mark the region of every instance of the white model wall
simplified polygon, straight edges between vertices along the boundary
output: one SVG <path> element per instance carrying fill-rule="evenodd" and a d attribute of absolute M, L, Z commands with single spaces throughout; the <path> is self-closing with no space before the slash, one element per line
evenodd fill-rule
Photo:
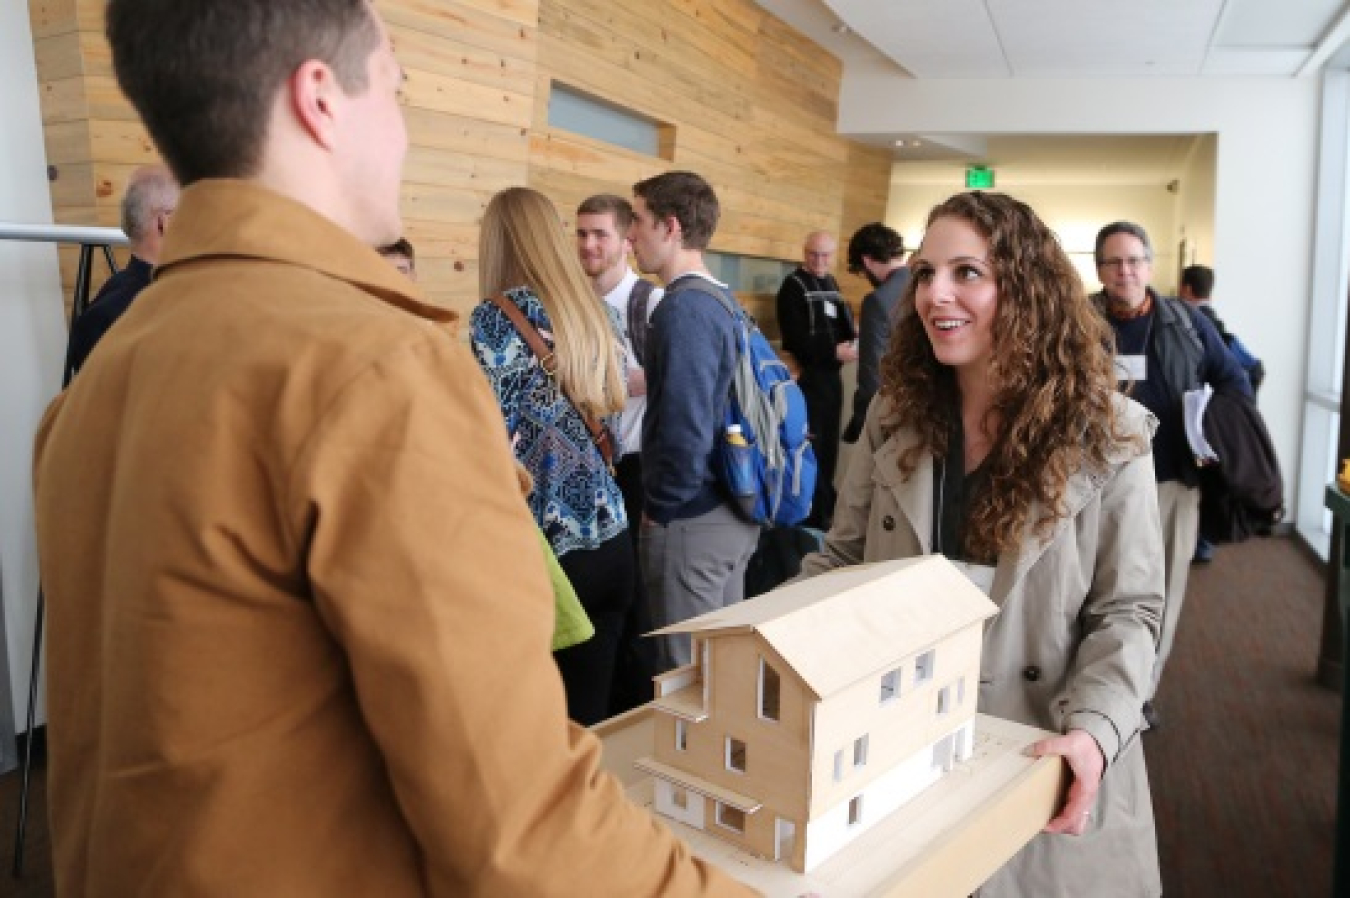
<path fill-rule="evenodd" d="M 1284 468 L 1287 495 L 1292 502 L 1298 467 L 1305 348 L 1310 302 L 1320 83 L 1317 79 L 1183 78 L 1066 80 L 967 80 L 917 81 L 874 72 L 847 76 L 841 91 L 840 132 L 847 136 L 884 132 L 958 134 L 1173 134 L 1214 133 L 1217 137 L 1213 264 L 1221 283 L 1224 320 L 1239 334 L 1260 334 L 1259 349 L 1269 371 L 1260 401 Z"/>
<path fill-rule="evenodd" d="M 46 405 L 59 389 L 65 338 L 57 255 L 53 245 L 0 241 L 0 422 L 0 586 L 3 590 L 3 618 L 13 709 L 18 728 L 24 724 L 38 580 L 32 517 L 31 468 L 32 435 Z M 0 222 L 50 225 L 52 220 L 28 3 L 0 3 L 0 123 Z M 0 713 L 10 698 L 0 696 Z"/>

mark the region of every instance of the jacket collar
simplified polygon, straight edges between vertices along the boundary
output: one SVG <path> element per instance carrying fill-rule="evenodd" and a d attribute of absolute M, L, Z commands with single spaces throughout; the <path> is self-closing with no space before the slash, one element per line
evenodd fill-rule
<path fill-rule="evenodd" d="M 1079 471 L 1069 477 L 1064 498 L 1065 515 L 1056 521 L 1050 533 L 1043 539 L 1035 536 L 1035 523 L 1043 512 L 1040 503 L 1033 504 L 1016 549 L 1001 555 L 996 566 L 990 599 L 1001 607 L 1007 597 L 1065 528 L 1069 527 L 1077 515 L 1101 489 L 1106 480 L 1106 476 Z M 906 480 L 901 477 L 899 463 L 901 456 L 918 439 L 912 431 L 905 429 L 894 434 L 877 450 L 875 478 L 892 491 L 901 511 L 907 518 L 923 554 L 932 552 L 933 504 L 933 459 L 930 453 L 922 453 L 915 469 Z M 1113 465 L 1124 463 L 1132 454 L 1123 448 L 1108 462 Z"/>
<path fill-rule="evenodd" d="M 435 322 L 449 324 L 458 320 L 456 312 L 428 303 L 420 289 L 349 232 L 307 206 L 246 180 L 210 179 L 195 183 L 183 191 L 154 274 L 157 280 L 176 267 L 200 260 L 228 258 L 251 258 L 304 267 L 354 285 L 388 303 Z"/>

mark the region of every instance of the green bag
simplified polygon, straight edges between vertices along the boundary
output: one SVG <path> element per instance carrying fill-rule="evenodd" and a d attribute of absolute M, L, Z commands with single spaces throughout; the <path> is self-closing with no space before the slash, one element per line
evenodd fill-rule
<path fill-rule="evenodd" d="M 594 635 L 594 628 L 579 600 L 571 583 L 542 532 L 537 530 L 555 598 L 555 626 L 551 650 L 556 651 L 576 645 L 589 639 Z"/>

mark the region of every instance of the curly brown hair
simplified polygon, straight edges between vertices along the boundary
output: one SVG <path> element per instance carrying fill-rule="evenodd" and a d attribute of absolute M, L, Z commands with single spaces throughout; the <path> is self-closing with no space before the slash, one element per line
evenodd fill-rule
<path fill-rule="evenodd" d="M 1069 476 L 1079 470 L 1105 472 L 1112 447 L 1130 439 L 1117 420 L 1111 397 L 1117 387 L 1112 360 L 1115 339 L 1109 325 L 1090 302 L 1078 274 L 1055 236 L 1029 206 L 1004 194 L 977 192 L 957 194 L 931 210 L 927 225 L 944 218 L 956 218 L 973 226 L 986 239 L 999 299 L 993 327 L 994 343 L 989 375 L 995 387 L 990 416 L 1001 424 L 988 458 L 989 488 L 973 499 L 962 538 L 972 558 L 989 560 L 1016 547 L 1035 505 L 1041 509 L 1033 528 L 1037 538 L 1047 539 L 1056 521 L 1068 513 L 1062 501 Z M 888 436 L 901 427 L 916 431 L 919 440 L 899 459 L 903 476 L 911 476 L 924 452 L 943 458 L 961 407 L 954 369 L 938 362 L 919 315 L 910 313 L 900 322 L 881 364 L 881 395 L 892 404 L 882 428 Z M 903 303 L 913 309 L 919 278 L 910 278 Z"/>

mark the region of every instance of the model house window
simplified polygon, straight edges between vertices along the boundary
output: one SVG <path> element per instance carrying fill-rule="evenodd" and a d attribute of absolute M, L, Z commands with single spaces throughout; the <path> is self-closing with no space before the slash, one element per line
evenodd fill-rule
<path fill-rule="evenodd" d="M 688 794 L 686 789 L 679 787 L 671 787 L 671 802 L 674 807 L 681 810 L 687 809 L 688 805 Z"/>
<path fill-rule="evenodd" d="M 865 767 L 867 760 L 869 738 L 868 735 L 864 735 L 854 740 L 853 751 L 853 763 L 855 768 Z"/>
<path fill-rule="evenodd" d="M 858 795 L 850 800 L 848 808 L 848 822 L 850 826 L 860 824 L 862 817 L 862 796 Z"/>
<path fill-rule="evenodd" d="M 915 676 L 915 684 L 918 685 L 926 682 L 932 679 L 934 671 L 934 650 L 929 650 L 918 657 L 916 661 Z"/>
<path fill-rule="evenodd" d="M 945 715 L 950 709 L 950 686 L 941 688 L 937 695 L 937 715 Z"/>
<path fill-rule="evenodd" d="M 897 668 L 882 675 L 880 686 L 880 703 L 884 704 L 893 700 L 900 695 L 901 669 Z"/>
<path fill-rule="evenodd" d="M 766 663 L 765 659 L 759 658 L 759 716 L 763 719 L 775 721 L 780 721 L 780 677 L 776 670 Z"/>
<path fill-rule="evenodd" d="M 965 683 L 965 677 L 961 677 L 958 681 L 957 686 L 957 696 L 956 703 L 959 707 L 964 703 Z"/>
<path fill-rule="evenodd" d="M 834 780 L 837 782 L 842 780 L 845 772 L 844 763 L 844 754 L 843 749 L 836 751 L 834 758 Z"/>
<path fill-rule="evenodd" d="M 687 737 L 687 721 L 680 719 L 676 719 L 675 724 L 675 747 L 677 751 L 686 751 L 688 746 Z"/>
<path fill-rule="evenodd" d="M 746 747 L 743 741 L 729 737 L 726 737 L 726 768 L 735 772 L 746 773 Z"/>
<path fill-rule="evenodd" d="M 745 833 L 745 813 L 739 809 L 717 802 L 715 819 L 718 824 L 739 833 Z"/>

